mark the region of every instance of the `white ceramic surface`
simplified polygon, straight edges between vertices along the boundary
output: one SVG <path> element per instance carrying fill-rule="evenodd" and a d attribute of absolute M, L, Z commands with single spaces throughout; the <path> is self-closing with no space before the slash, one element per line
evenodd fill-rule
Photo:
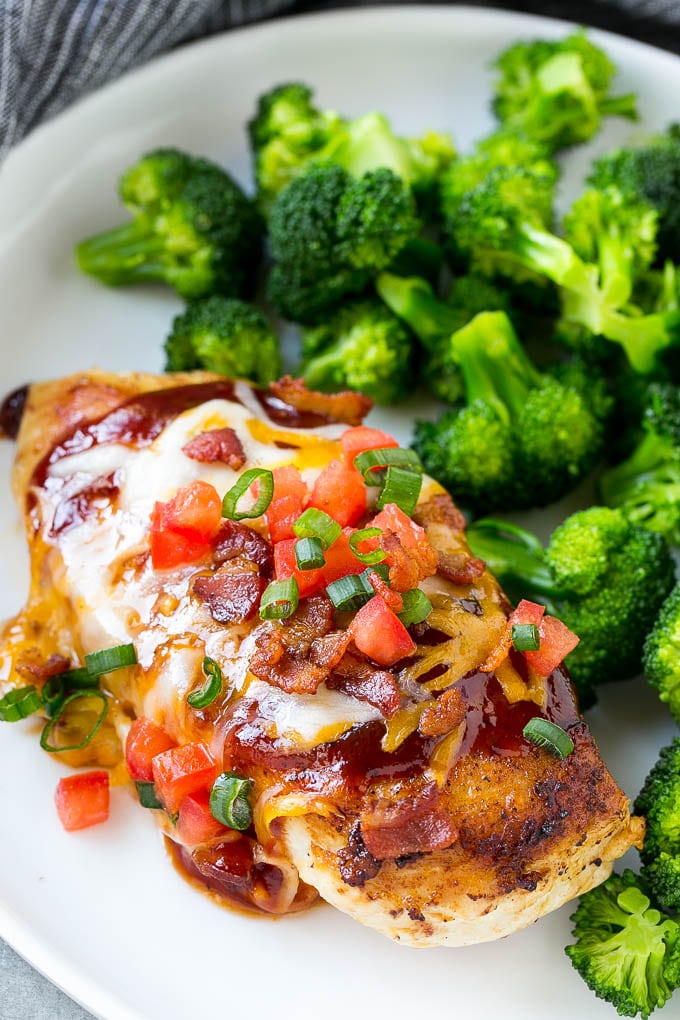
<path fill-rule="evenodd" d="M 569 907 L 503 942 L 459 950 L 412 951 L 395 945 L 323 905 L 305 915 L 273 922 L 225 912 L 184 883 L 167 860 L 151 818 L 121 789 L 114 790 L 109 824 L 73 835 L 62 832 L 52 805 L 56 780 L 67 771 L 38 750 L 36 725 L 29 722 L 0 730 L 0 934 L 30 961 L 96 1014 L 111 1020 L 190 1020 L 210 1015 L 276 1016 L 278 1020 L 347 1020 L 348 1016 L 501 1018 L 505 1020 L 612 1020 L 613 1009 L 595 1000 L 572 970 L 562 948 L 569 940 Z M 515 38 L 564 32 L 560 23 L 502 12 L 462 8 L 403 8 L 354 11 L 278 21 L 183 48 L 90 97 L 36 132 L 9 157 L 0 176 L 0 308 L 3 391 L 25 382 L 96 365 L 113 370 L 162 368 L 161 344 L 178 301 L 162 289 L 110 290 L 76 273 L 71 255 L 74 242 L 123 218 L 114 189 L 119 172 L 145 150 L 161 144 L 177 145 L 220 160 L 248 186 L 249 164 L 244 126 L 258 94 L 279 81 L 303 79 L 315 86 L 320 104 L 351 114 L 383 109 L 402 133 L 431 128 L 451 130 L 461 147 L 489 129 L 490 59 Z M 632 796 L 673 728 L 651 691 L 639 682 L 608 689 L 589 719 L 615 775 Z M 679 115 L 672 97 L 680 95 L 680 60 L 628 40 L 592 32 L 621 67 L 620 88 L 639 92 L 643 128 L 660 128 Z M 0 616 L 18 610 L 26 589 L 27 557 L 6 484 L 0 502 Z M 407 439 L 412 415 L 425 410 L 416 402 L 374 419 Z M 595 144 L 598 150 L 629 137 L 634 129 L 628 123 L 610 122 Z M 594 150 L 589 146 L 570 157 L 567 180 L 573 188 Z M 0 443 L 0 475 L 8 477 L 12 448 Z M 677 1016 L 677 1001 L 665 1013 Z"/>

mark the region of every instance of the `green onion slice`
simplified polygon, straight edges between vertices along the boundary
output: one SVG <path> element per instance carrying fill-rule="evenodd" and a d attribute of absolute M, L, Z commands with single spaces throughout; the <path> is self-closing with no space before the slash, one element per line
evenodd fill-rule
<path fill-rule="evenodd" d="M 262 594 L 259 612 L 261 618 L 267 620 L 275 620 L 289 618 L 297 609 L 299 598 L 299 591 L 296 579 L 291 577 L 283 580 L 272 581 Z"/>
<path fill-rule="evenodd" d="M 99 729 L 107 713 L 108 702 L 106 697 L 100 690 L 81 690 L 73 693 L 65 699 L 58 713 L 49 720 L 43 729 L 40 740 L 40 745 L 42 749 L 51 753 L 81 749 L 88 745 Z M 50 743 L 50 737 L 57 726 L 69 727 L 68 710 L 76 701 L 82 699 L 99 700 L 102 704 L 95 719 L 86 735 L 76 743 L 58 745 Z"/>
<path fill-rule="evenodd" d="M 525 739 L 545 749 L 551 754 L 560 759 L 564 759 L 574 751 L 574 744 L 567 732 L 559 726 L 541 717 L 533 717 L 525 726 L 522 732 Z"/>
<path fill-rule="evenodd" d="M 214 784 L 210 796 L 210 811 L 215 819 L 229 828 L 241 831 L 245 830 L 250 826 L 252 818 L 252 809 L 250 803 L 249 796 L 253 781 L 241 777 L 233 772 L 224 772 L 219 775 Z"/>
<path fill-rule="evenodd" d="M 402 623 L 407 627 L 413 625 L 423 622 L 429 615 L 433 608 L 432 604 L 422 590 L 418 588 L 414 588 L 403 593 L 403 610 L 397 614 Z"/>
<path fill-rule="evenodd" d="M 335 542 L 342 532 L 341 525 L 325 512 L 314 508 L 309 508 L 303 512 L 293 525 L 293 531 L 298 538 L 315 538 L 321 541 L 324 549 L 328 549 Z"/>
<path fill-rule="evenodd" d="M 85 655 L 85 668 L 90 678 L 95 678 L 122 668 L 137 664 L 137 658 L 134 646 L 129 643 L 90 653 Z M 80 674 L 80 670 L 67 672 Z M 68 686 L 79 686 L 72 683 Z"/>
<path fill-rule="evenodd" d="M 228 490 L 223 499 L 222 506 L 222 516 L 236 521 L 260 517 L 267 509 L 272 501 L 274 490 L 274 482 L 272 470 L 260 468 L 253 468 L 244 472 L 233 486 Z M 255 481 L 259 481 L 259 493 L 255 502 L 249 510 L 238 511 L 238 504 L 241 498 Z"/>
<path fill-rule="evenodd" d="M 137 790 L 139 801 L 142 807 L 155 810 L 159 809 L 163 810 L 164 807 L 156 795 L 154 783 L 138 781 L 135 784 Z"/>
<path fill-rule="evenodd" d="M 537 651 L 540 647 L 540 635 L 539 628 L 534 624 L 513 624 L 511 630 L 511 638 L 513 646 L 516 650 L 521 652 L 528 651 Z"/>
<path fill-rule="evenodd" d="M 24 719 L 38 711 L 43 706 L 43 702 L 34 685 L 29 685 L 24 687 L 11 690 L 0 700 L 0 721 L 9 722 L 15 722 Z"/>
<path fill-rule="evenodd" d="M 99 673 L 90 673 L 86 667 L 80 667 L 67 670 L 57 675 L 54 679 L 60 680 L 65 691 L 90 688 L 98 686 L 98 679 Z"/>
<path fill-rule="evenodd" d="M 418 455 L 414 450 L 399 448 L 378 448 L 360 453 L 354 459 L 354 465 L 362 474 L 367 484 L 372 485 L 382 485 L 385 479 L 385 470 L 392 466 L 420 474 L 423 470 L 422 464 Z"/>
<path fill-rule="evenodd" d="M 387 470 L 385 482 L 377 502 L 378 509 L 382 509 L 390 503 L 395 503 L 407 516 L 411 516 L 417 504 L 422 485 L 422 475 L 399 467 L 390 466 Z"/>
<path fill-rule="evenodd" d="M 357 547 L 363 542 L 370 539 L 379 537 L 382 533 L 382 529 L 375 527 L 368 527 L 355 532 L 350 537 L 349 543 L 352 553 L 362 562 L 366 564 L 375 564 L 381 562 L 385 559 L 385 552 L 380 548 L 371 551 L 360 552 Z"/>
<path fill-rule="evenodd" d="M 368 579 L 368 571 L 361 574 L 347 575 L 327 585 L 326 592 L 336 609 L 343 610 L 351 610 L 358 609 L 377 594 Z"/>
<path fill-rule="evenodd" d="M 210 657 L 205 656 L 202 663 L 202 669 L 206 679 L 204 684 L 198 689 L 192 692 L 187 696 L 186 701 L 192 708 L 201 709 L 210 706 L 222 692 L 224 684 L 224 678 L 220 667 L 216 661 Z"/>
<path fill-rule="evenodd" d="M 43 686 L 41 692 L 43 704 L 48 717 L 52 717 L 59 712 L 66 697 L 66 687 L 63 678 L 65 674 L 58 674 L 49 678 Z"/>
<path fill-rule="evenodd" d="M 320 539 L 316 538 L 304 538 L 299 540 L 295 543 L 294 548 L 297 565 L 300 570 L 308 570 L 323 567 L 325 563 L 324 548 Z"/>

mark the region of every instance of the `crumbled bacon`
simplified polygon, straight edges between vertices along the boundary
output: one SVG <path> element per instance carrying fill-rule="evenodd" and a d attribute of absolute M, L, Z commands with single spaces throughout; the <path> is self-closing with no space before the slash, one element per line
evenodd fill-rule
<path fill-rule="evenodd" d="M 331 670 L 340 662 L 345 654 L 353 638 L 350 630 L 336 631 L 314 640 L 310 649 L 310 658 L 313 663 Z"/>
<path fill-rule="evenodd" d="M 466 523 L 465 518 L 448 493 L 441 492 L 416 507 L 413 517 L 416 522 L 425 528 L 432 524 L 444 524 L 456 531 L 461 531 L 465 529 Z"/>
<path fill-rule="evenodd" d="M 16 664 L 16 671 L 21 677 L 39 685 L 43 684 L 52 677 L 71 668 L 71 664 L 69 660 L 59 654 L 52 654 L 45 660 L 37 648 L 29 648 L 20 655 Z"/>
<path fill-rule="evenodd" d="M 378 860 L 393 859 L 411 853 L 428 852 L 449 847 L 456 841 L 458 835 L 450 817 L 440 806 L 439 792 L 436 783 L 432 782 L 413 790 L 408 784 L 400 796 L 378 796 L 361 816 L 361 830 L 364 845 L 370 854 Z"/>
<path fill-rule="evenodd" d="M 400 708 L 401 698 L 395 677 L 388 671 L 376 669 L 364 660 L 348 652 L 335 667 L 326 680 L 327 688 L 339 690 L 358 700 L 367 702 L 377 708 L 385 718 L 391 718 Z"/>
<path fill-rule="evenodd" d="M 461 550 L 453 552 L 443 551 L 438 553 L 438 570 L 440 574 L 456 584 L 463 585 L 470 585 L 479 579 L 485 570 L 485 562 L 481 559 L 473 556 Z"/>
<path fill-rule="evenodd" d="M 332 394 L 321 393 L 307 389 L 302 379 L 295 379 L 290 376 L 285 376 L 280 380 L 270 383 L 270 391 L 278 398 L 299 411 L 316 413 L 325 416 L 331 421 L 340 422 L 355 426 L 360 424 L 373 406 L 373 402 L 362 394 L 351 391 L 344 391 Z"/>
<path fill-rule="evenodd" d="M 464 720 L 466 712 L 464 700 L 458 687 L 451 687 L 443 692 L 436 700 L 426 706 L 420 718 L 418 729 L 423 736 L 430 737 L 436 737 L 445 735 L 455 728 Z"/>
<path fill-rule="evenodd" d="M 314 664 L 310 659 L 310 650 L 314 641 L 329 633 L 332 625 L 333 608 L 330 600 L 323 596 L 316 596 L 306 599 L 289 619 L 276 623 L 267 623 L 260 628 L 255 637 L 256 649 L 249 663 L 250 671 L 256 676 L 278 687 L 288 693 L 314 693 L 328 674 L 328 667 Z"/>
<path fill-rule="evenodd" d="M 420 581 L 436 572 L 437 568 L 437 555 L 432 547 L 426 542 L 407 548 L 403 545 L 399 536 L 394 532 L 386 530 L 381 537 L 380 544 L 386 555 L 386 560 L 389 566 L 389 580 L 392 587 L 398 591 L 407 591 L 417 586 Z"/>
<path fill-rule="evenodd" d="M 381 596 L 389 607 L 396 613 L 402 612 L 404 606 L 403 599 L 399 592 L 395 590 L 385 583 L 380 575 L 375 570 L 371 570 L 368 575 L 369 582 L 377 594 Z"/>
<path fill-rule="evenodd" d="M 240 623 L 252 618 L 258 608 L 262 594 L 267 583 L 257 572 L 257 566 L 249 561 L 241 559 L 231 561 L 217 569 L 211 576 L 198 576 L 193 583 L 193 591 L 207 606 L 213 618 L 220 623 Z"/>
<path fill-rule="evenodd" d="M 234 470 L 240 470 L 245 463 L 246 459 L 242 445 L 235 431 L 231 428 L 226 427 L 205 431 L 195 436 L 184 445 L 182 449 L 184 454 L 191 459 L 205 463 L 224 463 Z"/>
<path fill-rule="evenodd" d="M 223 519 L 215 541 L 213 559 L 216 564 L 220 565 L 237 557 L 243 556 L 257 565 L 264 577 L 270 577 L 273 569 L 273 552 L 270 544 L 266 539 L 253 529 L 241 523 Z"/>

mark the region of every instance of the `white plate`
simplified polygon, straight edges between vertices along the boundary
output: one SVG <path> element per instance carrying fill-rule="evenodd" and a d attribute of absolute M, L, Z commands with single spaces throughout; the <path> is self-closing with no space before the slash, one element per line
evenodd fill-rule
<path fill-rule="evenodd" d="M 31 962 L 92 1011 L 109 1019 L 188 1020 L 210 1015 L 271 1015 L 283 1020 L 379 1015 L 398 1020 L 424 1015 L 523 1020 L 612 1019 L 612 1008 L 595 1000 L 572 970 L 562 948 L 569 940 L 568 907 L 506 941 L 467 949 L 418 952 L 401 948 L 326 907 L 274 923 L 223 911 L 183 882 L 167 860 L 152 820 L 122 789 L 113 790 L 112 820 L 105 826 L 70 836 L 60 829 L 51 800 L 57 779 L 66 770 L 38 750 L 35 728 L 30 723 L 1 727 L 0 747 L 0 934 Z M 92 96 L 35 133 L 9 157 L 0 176 L 0 308 L 3 388 L 96 365 L 109 369 L 162 369 L 161 344 L 178 301 L 162 290 L 110 290 L 76 273 L 71 252 L 77 239 L 122 220 L 114 186 L 120 171 L 150 147 L 170 143 L 220 160 L 247 185 L 250 171 L 244 126 L 258 94 L 281 80 L 304 79 L 315 86 L 320 104 L 354 115 L 373 109 L 385 110 L 402 133 L 429 128 L 451 130 L 462 147 L 489 129 L 490 58 L 516 38 L 566 31 L 558 22 L 487 10 L 404 7 L 338 13 L 273 22 L 181 49 Z M 590 720 L 612 770 L 632 796 L 673 729 L 651 691 L 639 683 L 608 690 Z M 621 68 L 620 88 L 639 92 L 644 128 L 660 128 L 679 114 L 671 98 L 680 94 L 680 60 L 670 55 L 620 38 L 592 32 Z M 16 612 L 26 589 L 27 559 L 7 489 L 0 503 L 0 615 Z M 601 148 L 630 136 L 631 125 L 611 121 L 596 143 Z M 412 407 L 382 418 L 406 438 Z M 583 171 L 593 150 L 581 150 L 569 160 L 573 172 Z M 12 450 L 0 443 L 3 476 L 8 472 Z"/>

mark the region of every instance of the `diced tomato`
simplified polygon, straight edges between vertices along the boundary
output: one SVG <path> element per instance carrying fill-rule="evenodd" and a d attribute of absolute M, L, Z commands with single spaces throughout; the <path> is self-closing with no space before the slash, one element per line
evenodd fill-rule
<path fill-rule="evenodd" d="M 226 827 L 216 820 L 211 813 L 209 803 L 210 794 L 206 791 L 198 791 L 183 798 L 179 806 L 176 827 L 177 834 L 182 843 L 188 846 L 195 846 L 206 842 L 218 836 L 227 831 Z"/>
<path fill-rule="evenodd" d="M 151 556 L 154 569 L 159 570 L 164 570 L 190 563 L 194 563 L 199 560 L 210 550 L 211 546 L 209 542 L 189 539 L 177 532 L 171 531 L 156 531 L 152 521 L 151 542 Z"/>
<path fill-rule="evenodd" d="M 141 717 L 133 721 L 128 733 L 125 746 L 125 755 L 128 771 L 132 779 L 137 782 L 153 782 L 152 759 L 162 752 L 174 747 L 175 743 L 164 730 L 149 719 Z"/>
<path fill-rule="evenodd" d="M 293 465 L 273 468 L 274 486 L 274 492 L 272 500 L 265 514 L 271 541 L 275 543 L 294 537 L 293 525 L 306 507 L 308 498 L 308 489 L 302 478 L 299 470 Z"/>
<path fill-rule="evenodd" d="M 360 453 L 368 450 L 386 448 L 395 448 L 399 446 L 398 442 L 390 435 L 378 429 L 362 426 L 348 428 L 343 435 L 340 440 L 345 462 L 350 467 L 354 467 L 354 458 Z"/>
<path fill-rule="evenodd" d="M 528 651 L 524 653 L 527 662 L 539 675 L 545 677 L 549 675 L 579 643 L 579 638 L 557 618 L 550 616 L 545 616 L 539 627 L 540 641 L 540 648 L 536 651 Z"/>
<path fill-rule="evenodd" d="M 63 778 L 58 782 L 55 797 L 56 810 L 65 831 L 75 831 L 101 823 L 108 819 L 110 806 L 109 773 L 103 770 L 95 770 Z"/>
<path fill-rule="evenodd" d="M 345 528 L 339 537 L 325 553 L 326 563 L 322 570 L 324 577 L 325 584 L 329 584 L 334 581 L 349 574 L 359 573 L 363 571 L 364 566 L 354 555 L 350 547 L 349 541 L 353 532 L 351 528 Z"/>
<path fill-rule="evenodd" d="M 429 543 L 425 530 L 417 524 L 394 503 L 390 503 L 374 517 L 368 526 L 380 528 L 383 532 L 389 530 L 397 535 L 405 549 L 413 549 L 425 543 Z"/>
<path fill-rule="evenodd" d="M 366 486 L 360 473 L 354 467 L 349 467 L 340 460 L 332 460 L 317 478 L 313 488 L 310 505 L 326 512 L 343 527 L 357 524 L 366 512 Z"/>
<path fill-rule="evenodd" d="M 166 503 L 156 502 L 151 515 L 151 556 L 154 569 L 167 569 L 198 560 L 209 551 L 212 540 L 216 534 L 222 519 L 221 513 L 222 503 L 213 485 L 200 481 L 195 481 L 179 489 L 174 497 Z"/>
<path fill-rule="evenodd" d="M 219 771 L 218 766 L 205 743 L 197 742 L 169 749 L 155 756 L 152 762 L 153 779 L 158 797 L 170 813 L 174 814 L 185 797 L 198 791 L 210 789 Z"/>
<path fill-rule="evenodd" d="M 518 604 L 516 608 L 511 614 L 508 621 L 510 626 L 518 624 L 536 625 L 539 629 L 545 613 L 545 606 L 526 600 L 521 600 Z"/>
<path fill-rule="evenodd" d="M 303 571 L 298 568 L 294 548 L 297 539 L 281 541 L 274 546 L 274 569 L 277 580 L 293 577 L 297 580 L 300 598 L 322 592 L 329 583 L 349 574 L 361 572 L 363 566 L 350 549 L 349 540 L 353 529 L 345 529 L 329 549 L 324 552 L 326 562 L 324 567 Z"/>
<path fill-rule="evenodd" d="M 359 610 L 350 625 L 354 642 L 359 650 L 381 666 L 390 666 L 415 651 L 416 646 L 405 627 L 380 595 L 376 595 Z"/>

